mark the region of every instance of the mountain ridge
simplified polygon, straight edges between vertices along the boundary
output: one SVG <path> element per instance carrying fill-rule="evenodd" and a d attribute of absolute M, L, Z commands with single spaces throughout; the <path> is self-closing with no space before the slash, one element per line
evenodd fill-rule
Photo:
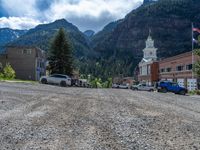
<path fill-rule="evenodd" d="M 3 46 L 10 42 L 11 42 L 15 40 L 27 32 L 27 30 L 9 29 L 11 28 L 0 28 L 0 38 L 1 36 L 0 42 L 0 46 Z"/>
<path fill-rule="evenodd" d="M 64 19 L 60 19 L 58 20 L 57 20 L 48 24 L 43 24 L 39 25 L 34 28 L 29 30 L 26 34 L 22 35 L 21 37 L 10 43 L 10 45 L 17 45 L 21 46 L 25 45 L 32 46 L 37 46 L 47 51 L 49 50 L 50 42 L 52 40 L 59 29 L 60 28 L 64 28 L 64 29 L 67 34 L 69 39 L 72 44 L 74 51 L 74 53 L 76 57 L 80 57 L 90 55 L 90 48 L 84 34 L 74 25 L 71 23 L 70 23 Z"/>

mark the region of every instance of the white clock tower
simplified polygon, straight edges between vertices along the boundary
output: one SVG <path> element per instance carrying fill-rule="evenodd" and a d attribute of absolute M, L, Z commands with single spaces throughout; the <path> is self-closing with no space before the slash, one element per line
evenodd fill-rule
<path fill-rule="evenodd" d="M 154 41 L 151 36 L 151 29 L 149 32 L 149 35 L 146 41 L 146 46 L 144 50 L 143 51 L 144 54 L 143 58 L 139 64 L 139 75 L 138 77 L 139 81 L 148 85 L 153 85 L 155 81 L 156 82 L 158 81 L 157 76 L 156 74 L 158 73 L 157 53 L 157 48 L 154 47 Z M 156 78 L 154 78 L 155 76 L 156 75 Z M 157 71 L 155 71 L 156 69 Z"/>
<path fill-rule="evenodd" d="M 146 41 L 146 48 L 143 50 L 144 54 L 143 59 L 146 61 L 153 61 L 157 60 L 157 48 L 154 47 L 154 41 L 151 36 L 151 31 L 150 29 L 148 39 Z"/>

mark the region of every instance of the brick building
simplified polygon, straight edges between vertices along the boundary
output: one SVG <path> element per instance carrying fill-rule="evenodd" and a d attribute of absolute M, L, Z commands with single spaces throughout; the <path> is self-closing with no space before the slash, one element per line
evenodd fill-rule
<path fill-rule="evenodd" d="M 146 83 L 148 85 L 152 85 L 159 80 L 159 67 L 157 59 L 157 48 L 154 47 L 154 41 L 151 36 L 150 34 L 146 42 L 146 47 L 143 51 L 144 55 L 142 60 L 139 64 L 139 70 L 138 81 L 144 83 Z"/>
<path fill-rule="evenodd" d="M 188 52 L 179 55 L 164 59 L 160 61 L 159 62 L 160 76 L 160 80 L 168 80 L 176 82 L 181 86 L 187 87 L 189 90 L 193 90 L 199 88 L 200 85 L 198 84 L 200 83 L 199 79 L 195 75 L 192 70 L 193 67 L 192 62 L 192 52 Z M 196 56 L 194 56 L 194 62 L 196 62 L 200 58 Z"/>
<path fill-rule="evenodd" d="M 5 66 L 6 63 L 10 63 L 16 73 L 16 77 L 17 79 L 30 80 L 39 80 L 39 79 L 41 76 L 46 74 L 46 52 L 36 47 L 16 47 L 12 46 L 14 47 L 6 47 L 4 51 L 2 52 L 1 53 L 0 57 L 0 61 L 3 66 Z"/>

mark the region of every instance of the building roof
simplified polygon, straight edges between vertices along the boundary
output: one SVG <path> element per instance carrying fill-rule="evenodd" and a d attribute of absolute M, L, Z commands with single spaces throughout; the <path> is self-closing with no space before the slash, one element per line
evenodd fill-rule
<path fill-rule="evenodd" d="M 166 58 L 160 60 L 159 62 L 163 62 L 172 61 L 183 57 L 190 56 L 192 55 L 192 51 L 191 51 L 184 53 L 174 56 Z"/>
<path fill-rule="evenodd" d="M 9 48 L 13 48 L 24 49 L 36 49 L 38 52 L 38 50 L 42 52 L 43 54 L 45 52 L 46 54 L 46 51 L 39 48 L 40 47 L 34 46 L 0 46 L 0 54 L 6 54 L 6 50 Z"/>

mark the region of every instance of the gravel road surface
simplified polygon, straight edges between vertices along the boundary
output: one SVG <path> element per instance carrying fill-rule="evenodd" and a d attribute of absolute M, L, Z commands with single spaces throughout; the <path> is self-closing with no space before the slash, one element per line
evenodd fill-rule
<path fill-rule="evenodd" d="M 200 97 L 179 96 L 171 93 L 141 92 L 137 91 L 114 89 L 95 89 L 73 88 L 63 88 L 54 86 L 42 85 L 36 84 L 36 85 L 17 83 L 8 83 L 0 82 L 0 150 L 91 150 L 182 150 L 196 150 L 200 149 Z"/>

